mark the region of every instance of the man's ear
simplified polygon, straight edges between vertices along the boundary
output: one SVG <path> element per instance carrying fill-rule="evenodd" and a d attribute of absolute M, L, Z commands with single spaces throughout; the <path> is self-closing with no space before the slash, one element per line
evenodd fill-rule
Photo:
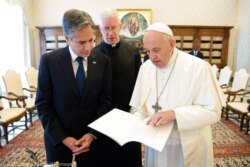
<path fill-rule="evenodd" d="M 101 26 L 99 24 L 98 29 L 101 33 L 102 31 Z"/>
<path fill-rule="evenodd" d="M 70 40 L 65 34 L 64 36 L 67 44 L 69 44 L 70 41 L 68 40 Z"/>
<path fill-rule="evenodd" d="M 171 48 L 174 48 L 176 44 L 176 41 L 175 40 L 171 40 L 170 43 Z"/>
<path fill-rule="evenodd" d="M 122 23 L 121 24 L 120 22 L 118 27 L 120 31 L 122 28 Z"/>

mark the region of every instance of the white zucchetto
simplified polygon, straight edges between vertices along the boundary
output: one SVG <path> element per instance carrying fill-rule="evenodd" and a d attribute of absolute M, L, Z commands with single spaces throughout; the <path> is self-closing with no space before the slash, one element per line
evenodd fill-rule
<path fill-rule="evenodd" d="M 150 31 L 154 31 L 163 33 L 168 35 L 172 37 L 173 37 L 173 33 L 171 29 L 166 24 L 162 23 L 153 23 L 155 24 L 151 24 L 145 31 L 145 32 Z"/>

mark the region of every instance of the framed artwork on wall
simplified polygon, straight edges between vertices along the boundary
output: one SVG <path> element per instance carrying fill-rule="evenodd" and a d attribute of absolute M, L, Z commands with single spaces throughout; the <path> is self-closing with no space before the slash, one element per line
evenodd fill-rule
<path fill-rule="evenodd" d="M 138 48 L 142 51 L 142 40 L 144 31 L 151 23 L 151 9 L 117 9 L 119 16 L 120 19 L 122 24 L 122 28 L 120 32 L 121 39 L 128 41 L 131 45 L 133 45 Z"/>

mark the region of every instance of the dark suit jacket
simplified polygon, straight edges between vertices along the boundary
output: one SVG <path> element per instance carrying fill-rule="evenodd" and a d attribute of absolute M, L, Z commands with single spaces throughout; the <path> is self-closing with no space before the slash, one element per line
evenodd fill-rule
<path fill-rule="evenodd" d="M 194 51 L 190 51 L 192 52 L 189 52 L 189 54 L 193 55 L 199 58 L 203 59 L 203 53 L 199 51 L 198 51 L 196 55 L 194 55 Z"/>
<path fill-rule="evenodd" d="M 143 58 L 143 62 L 147 61 L 148 59 L 149 61 L 149 56 L 150 55 L 146 54 L 145 55 Z"/>
<path fill-rule="evenodd" d="M 109 58 L 97 52 L 92 52 L 90 57 L 88 57 L 88 64 L 86 85 L 84 94 L 81 98 L 77 91 L 77 87 L 75 77 L 73 70 L 71 57 L 68 46 L 66 48 L 57 50 L 46 54 L 41 57 L 40 65 L 39 69 L 38 86 L 36 101 L 36 105 L 39 117 L 45 130 L 45 139 L 46 153 L 48 162 L 53 162 L 57 161 L 62 162 L 71 162 L 72 152 L 61 143 L 63 139 L 68 136 L 72 136 L 78 139 L 88 132 L 95 133 L 88 128 L 87 125 L 107 112 L 110 107 L 112 98 L 112 73 L 111 62 Z M 94 152 L 94 149 L 89 152 Z M 84 155 L 89 155 L 87 154 L 81 154 Z"/>

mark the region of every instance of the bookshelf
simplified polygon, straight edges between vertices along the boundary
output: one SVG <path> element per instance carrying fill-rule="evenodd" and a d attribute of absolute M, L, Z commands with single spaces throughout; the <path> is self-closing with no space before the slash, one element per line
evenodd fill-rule
<path fill-rule="evenodd" d="M 194 41 L 198 41 L 198 45 L 200 49 L 204 56 L 204 60 L 208 61 L 211 65 L 216 64 L 218 68 L 222 68 L 227 65 L 228 49 L 230 33 L 230 29 L 234 27 L 224 26 L 177 26 L 174 25 L 170 26 L 173 31 L 176 41 L 176 45 L 179 49 L 184 51 L 188 53 L 192 50 Z M 59 48 L 66 47 L 66 41 L 65 41 L 61 26 L 40 26 L 35 28 L 39 29 L 40 43 L 40 51 L 41 55 L 47 52 L 49 52 Z M 96 37 L 96 44 L 99 44 L 102 40 L 102 36 L 97 25 L 95 29 Z M 142 46 L 137 46 L 140 47 Z"/>
<path fill-rule="evenodd" d="M 234 27 L 224 26 L 219 26 L 221 27 L 215 26 L 176 26 L 172 25 L 174 26 L 170 26 L 173 31 L 176 41 L 176 46 L 181 50 L 188 53 L 188 52 L 192 51 L 194 41 L 198 41 L 198 45 L 200 50 L 203 54 L 204 56 L 204 60 L 208 61 L 211 64 L 216 64 L 218 68 L 223 68 L 227 63 L 228 52 L 228 48 L 230 33 L 230 29 Z"/>
<path fill-rule="evenodd" d="M 61 26 L 38 26 L 36 27 L 39 31 L 40 43 L 40 55 L 42 55 L 45 53 L 50 52 L 56 49 L 63 48 L 67 45 Z M 99 30 L 99 28 L 97 25 L 95 28 L 95 33 L 96 37 L 95 39 L 95 43 L 98 44 L 102 41 L 102 36 Z"/>

